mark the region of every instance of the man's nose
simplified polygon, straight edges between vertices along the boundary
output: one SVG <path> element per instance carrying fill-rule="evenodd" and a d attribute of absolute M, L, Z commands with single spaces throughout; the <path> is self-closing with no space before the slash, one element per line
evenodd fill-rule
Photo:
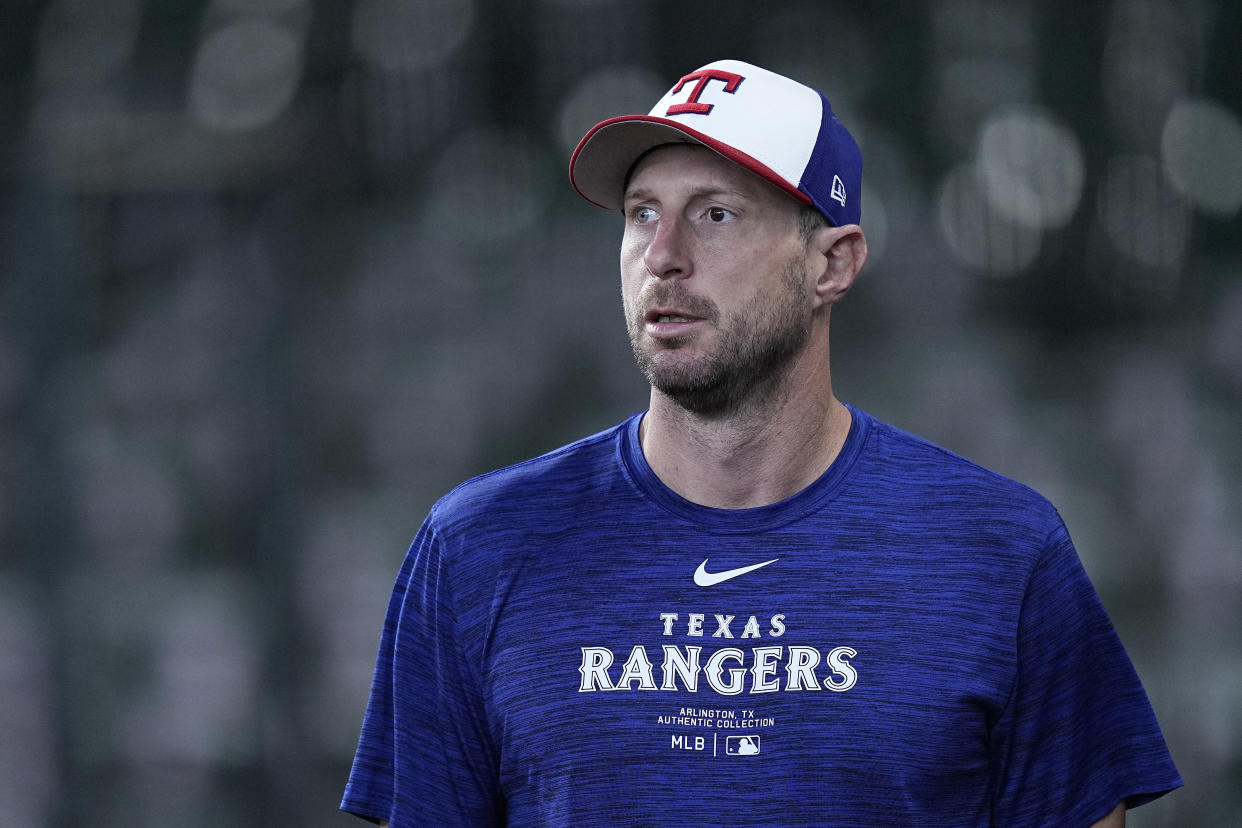
<path fill-rule="evenodd" d="M 692 267 L 691 246 L 692 242 L 689 231 L 684 222 L 675 216 L 665 216 L 660 218 L 644 253 L 644 263 L 647 270 L 651 275 L 659 279 L 674 278 L 685 278 L 691 275 Z"/>

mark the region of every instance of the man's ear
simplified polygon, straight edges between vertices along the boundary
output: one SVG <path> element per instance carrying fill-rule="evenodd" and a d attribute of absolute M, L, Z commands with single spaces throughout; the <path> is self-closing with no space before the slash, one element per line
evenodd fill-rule
<path fill-rule="evenodd" d="M 867 259 L 868 249 L 864 233 L 857 224 L 838 226 L 827 226 L 819 229 L 812 240 L 811 247 L 816 253 L 814 259 L 817 267 L 822 267 L 816 282 L 816 295 L 822 305 L 831 306 L 837 302 L 849 291 Z"/>

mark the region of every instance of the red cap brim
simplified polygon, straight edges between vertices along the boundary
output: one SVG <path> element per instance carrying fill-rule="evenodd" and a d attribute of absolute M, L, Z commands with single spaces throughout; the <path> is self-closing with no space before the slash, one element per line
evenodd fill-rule
<path fill-rule="evenodd" d="M 810 199 L 792 183 L 749 155 L 671 119 L 645 115 L 627 115 L 606 120 L 596 125 L 586 133 L 572 154 L 570 162 L 570 176 L 572 187 L 585 199 L 605 209 L 620 209 L 623 204 L 625 180 L 633 165 L 644 153 L 660 145 L 672 143 L 687 143 L 703 145 L 774 184 L 801 202 L 810 204 Z"/>

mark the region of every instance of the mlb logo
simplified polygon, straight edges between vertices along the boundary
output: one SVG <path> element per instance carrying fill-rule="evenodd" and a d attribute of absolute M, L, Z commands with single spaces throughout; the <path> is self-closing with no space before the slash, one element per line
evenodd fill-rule
<path fill-rule="evenodd" d="M 726 744 L 726 755 L 737 756 L 758 755 L 761 751 L 760 738 L 757 734 L 752 736 L 733 736 L 727 737 Z"/>

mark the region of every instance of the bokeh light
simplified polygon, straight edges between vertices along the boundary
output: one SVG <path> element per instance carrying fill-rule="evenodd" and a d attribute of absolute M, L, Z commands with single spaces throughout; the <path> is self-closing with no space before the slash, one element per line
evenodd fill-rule
<path fill-rule="evenodd" d="M 354 7 L 351 35 L 351 41 L 355 54 L 391 72 L 409 71 L 434 66 L 443 62 L 460 49 L 470 33 L 475 17 L 475 6 L 473 0 L 360 0 Z"/>
<path fill-rule="evenodd" d="M 981 177 L 988 202 L 1001 215 L 1015 223 L 1042 230 L 1059 228 L 1071 220 L 1080 201 L 1084 182 L 1084 162 L 1079 142 L 1068 128 L 1040 109 L 1006 110 L 990 116 L 982 129 L 978 153 Z"/>
<path fill-rule="evenodd" d="M 1037 56 L 1029 8 L 1021 3 L 1004 4 L 973 0 L 940 0 L 931 6 L 932 48 L 931 87 L 927 102 L 930 107 L 936 148 L 947 160 L 956 161 L 973 151 L 979 128 L 988 114 L 1000 107 L 1033 102 L 1036 91 L 1035 61 Z"/>
<path fill-rule="evenodd" d="M 36 78 L 42 86 L 65 89 L 79 89 L 98 86 L 116 78 L 123 72 L 131 57 L 138 38 L 142 6 L 141 0 L 57 0 L 47 7 L 41 23 L 39 48 L 37 52 Z"/>
<path fill-rule="evenodd" d="M 1203 99 L 1181 100 L 1170 110 L 1161 134 L 1162 160 L 1170 182 L 1181 196 L 1203 212 L 1226 219 L 1235 215 L 1242 204 L 1242 123 L 1237 114 L 1215 101 Z"/>
<path fill-rule="evenodd" d="M 1016 221 L 993 208 L 988 198 L 987 186 L 976 163 L 959 165 L 946 176 L 941 184 L 937 198 L 937 211 L 939 226 L 948 245 L 961 261 L 980 272 L 997 276 L 1012 276 L 1028 268 L 1039 254 L 1042 234 L 1028 224 Z"/>
<path fill-rule="evenodd" d="M 245 130 L 260 127 L 279 117 L 290 103 L 300 83 L 302 64 L 302 44 L 299 35 L 279 23 L 265 19 L 240 19 L 210 34 L 200 47 L 191 76 L 189 95 L 189 109 L 193 117 L 202 124 L 219 130 Z"/>

